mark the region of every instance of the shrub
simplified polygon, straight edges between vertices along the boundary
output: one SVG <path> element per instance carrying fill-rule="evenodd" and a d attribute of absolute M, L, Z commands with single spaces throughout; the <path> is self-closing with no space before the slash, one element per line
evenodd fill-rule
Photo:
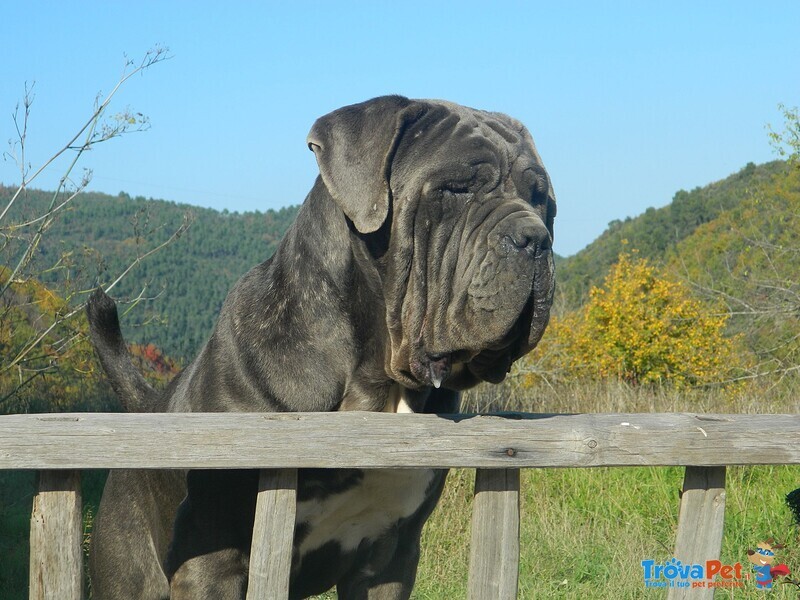
<path fill-rule="evenodd" d="M 531 370 L 553 374 L 562 379 L 601 379 L 618 378 L 635 384 L 666 383 L 681 387 L 711 383 L 730 378 L 734 366 L 744 366 L 743 352 L 738 352 L 737 339 L 723 336 L 728 315 L 704 305 L 692 296 L 687 286 L 662 274 L 647 260 L 636 257 L 635 252 L 622 252 L 601 286 L 592 288 L 588 302 L 585 306 L 554 321 L 538 355 L 534 354 L 527 364 L 536 366 Z"/>

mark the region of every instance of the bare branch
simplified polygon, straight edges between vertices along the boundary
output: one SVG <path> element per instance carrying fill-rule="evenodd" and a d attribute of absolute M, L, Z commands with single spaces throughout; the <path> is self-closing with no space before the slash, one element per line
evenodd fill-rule
<path fill-rule="evenodd" d="M 101 102 L 100 96 L 96 99 L 94 112 L 71 140 L 46 161 L 31 177 L 26 180 L 24 170 L 22 180 L 17 190 L 0 215 L 0 223 L 17 199 L 30 183 L 61 155 L 68 150 L 75 150 L 75 155 L 62 177 L 40 224 L 39 228 L 29 242 L 8 279 L 0 290 L 0 299 L 4 296 L 11 284 L 30 262 L 40 243 L 43 234 L 51 223 L 58 204 L 58 199 L 66 188 L 71 173 L 84 153 L 94 145 L 130 131 L 143 130 L 142 124 L 146 124 L 147 120 L 141 113 L 137 113 L 138 117 L 131 116 L 129 109 L 115 116 L 116 125 L 104 126 L 97 132 L 101 118 L 112 99 L 128 79 L 153 65 L 168 59 L 167 49 L 158 47 L 147 52 L 140 64 L 128 73 L 127 68 L 133 64 L 130 60 L 126 60 L 126 66 L 120 79 L 114 88 Z M 21 153 L 24 158 L 25 139 L 29 110 L 32 100 L 26 85 L 24 126 L 18 132 L 20 141 Z M 72 196 L 77 195 L 89 184 L 90 172 L 85 174 Z M 75 146 L 75 142 L 85 133 L 84 143 Z M 140 125 L 139 129 L 131 129 L 136 125 Z"/>
<path fill-rule="evenodd" d="M 59 157 L 68 150 L 76 150 L 79 156 L 99 140 L 106 141 L 101 137 L 96 139 L 95 132 L 99 122 L 109 104 L 118 91 L 130 78 L 156 64 L 169 59 L 168 48 L 157 47 L 147 52 L 141 62 L 132 71 L 127 71 L 128 67 L 134 64 L 129 59 L 120 79 L 108 95 L 100 102 L 96 101 L 94 111 L 85 123 L 70 140 L 40 166 L 30 178 L 23 177 L 18 189 L 0 215 L 1 222 L 18 197 L 24 190 L 31 183 Z M 83 144 L 75 146 L 75 142 L 88 131 L 88 134 Z M 25 121 L 27 125 L 27 116 L 30 105 L 27 101 L 28 96 L 26 87 L 26 112 Z M 117 131 L 117 135 L 128 130 L 123 127 Z M 67 175 L 76 162 L 74 161 L 67 171 Z M 24 148 L 24 137 L 20 138 Z"/>

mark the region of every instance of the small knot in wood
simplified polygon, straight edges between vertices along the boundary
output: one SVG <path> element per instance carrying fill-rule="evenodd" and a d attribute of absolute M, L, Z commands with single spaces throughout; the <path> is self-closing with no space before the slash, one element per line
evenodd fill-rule
<path fill-rule="evenodd" d="M 589 440 L 587 444 L 589 448 L 593 449 L 597 447 L 597 441 L 592 439 L 593 440 Z"/>
<path fill-rule="evenodd" d="M 508 448 L 507 450 L 506 448 L 506 454 L 510 457 L 512 457 L 516 455 L 516 450 L 512 448 Z"/>

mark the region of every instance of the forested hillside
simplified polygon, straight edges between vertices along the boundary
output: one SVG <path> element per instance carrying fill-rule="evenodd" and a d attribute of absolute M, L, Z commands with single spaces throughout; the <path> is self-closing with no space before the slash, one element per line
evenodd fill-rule
<path fill-rule="evenodd" d="M 688 191 L 680 190 L 675 194 L 671 203 L 661 208 L 650 208 L 644 213 L 635 217 L 612 221 L 600 237 L 578 253 L 559 261 L 557 277 L 560 292 L 568 307 L 574 308 L 586 301 L 589 288 L 600 283 L 623 250 L 636 249 L 641 257 L 662 262 L 668 253 L 674 252 L 679 243 L 690 236 L 702 225 L 713 221 L 726 212 L 753 201 L 755 192 L 774 186 L 776 181 L 787 170 L 786 162 L 774 161 L 759 166 L 749 163 L 738 172 L 720 181 Z M 713 248 L 709 246 L 708 251 L 713 252 Z"/>
<path fill-rule="evenodd" d="M 188 219 L 191 225 L 180 237 L 136 266 L 113 291 L 115 298 L 134 299 L 144 290 L 143 297 L 156 299 L 142 302 L 122 320 L 126 335 L 131 342 L 154 344 L 176 359 L 184 361 L 193 357 L 207 336 L 228 290 L 243 273 L 272 254 L 283 234 L 295 218 L 298 206 L 262 212 L 230 213 L 120 194 L 116 197 L 97 193 L 85 193 L 76 198 L 43 238 L 41 251 L 37 259 L 46 269 L 57 263 L 65 267 L 45 272 L 44 283 L 68 276 L 79 279 L 83 285 L 112 280 L 140 255 L 168 239 Z M 15 219 L 43 214 L 52 194 L 31 189 L 26 197 L 15 204 Z M 0 185 L 0 206 L 6 205 L 14 190 Z"/>

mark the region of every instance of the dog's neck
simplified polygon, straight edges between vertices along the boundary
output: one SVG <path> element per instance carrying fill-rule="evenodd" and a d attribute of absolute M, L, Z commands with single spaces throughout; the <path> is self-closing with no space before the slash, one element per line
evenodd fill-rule
<path fill-rule="evenodd" d="M 300 209 L 295 221 L 285 234 L 270 264 L 271 277 L 288 284 L 282 292 L 295 295 L 319 288 L 319 278 L 324 278 L 326 284 L 331 284 L 338 289 L 349 284 L 353 276 L 354 258 L 350 246 L 350 234 L 346 220 L 331 198 L 319 176 Z"/>
<path fill-rule="evenodd" d="M 388 338 L 381 282 L 374 265 L 364 254 L 364 245 L 354 234 L 319 178 L 273 257 L 250 271 L 238 282 L 225 301 L 214 333 L 198 359 L 188 368 L 184 382 L 178 382 L 174 409 L 180 410 L 191 404 L 193 410 L 252 410 L 261 404 L 263 410 L 326 411 L 342 408 L 372 410 L 383 410 L 393 383 L 384 371 L 385 346 Z M 219 357 L 237 357 L 229 364 L 219 364 Z"/>
<path fill-rule="evenodd" d="M 388 335 L 385 320 L 385 301 L 380 274 L 364 236 L 357 233 L 330 196 L 322 181 L 319 177 L 272 259 L 268 261 L 269 279 L 281 286 L 283 297 L 266 294 L 262 300 L 265 311 L 274 311 L 285 321 L 297 322 L 301 326 L 316 322 L 315 316 L 325 314 L 332 326 L 347 326 L 361 343 L 367 342 L 365 335 L 382 339 Z"/>

